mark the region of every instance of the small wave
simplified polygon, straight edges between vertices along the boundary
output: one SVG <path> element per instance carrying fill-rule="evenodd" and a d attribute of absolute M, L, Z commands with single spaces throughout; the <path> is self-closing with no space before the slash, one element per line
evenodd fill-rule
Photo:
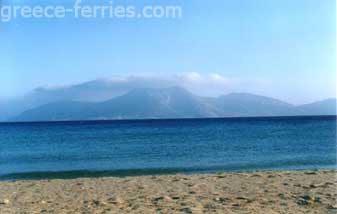
<path fill-rule="evenodd" d="M 313 163 L 298 161 L 287 161 L 286 163 L 282 163 L 276 162 L 264 164 L 234 164 L 223 166 L 201 167 L 177 168 L 157 168 L 135 169 L 100 170 L 82 170 L 60 171 L 45 171 L 27 172 L 13 173 L 2 175 L 0 175 L 0 180 L 30 180 L 53 179 L 65 179 L 86 178 L 109 177 L 143 176 L 150 175 L 159 175 L 182 174 L 209 173 L 232 172 L 240 172 L 268 170 L 308 170 L 331 169 L 337 169 L 335 162 L 327 161 L 319 163 Z"/>

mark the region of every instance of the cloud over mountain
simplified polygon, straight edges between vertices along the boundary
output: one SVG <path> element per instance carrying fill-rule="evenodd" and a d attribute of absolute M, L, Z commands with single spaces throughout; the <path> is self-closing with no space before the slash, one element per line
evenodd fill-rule
<path fill-rule="evenodd" d="M 133 90 L 124 95 L 102 102 L 95 103 L 91 102 L 78 102 L 72 101 L 51 103 L 26 111 L 18 116 L 13 118 L 12 121 L 56 121 L 79 120 L 98 120 L 121 119 L 148 119 L 171 118 L 208 118 L 231 117 L 281 116 L 318 115 L 336 115 L 336 100 L 333 102 L 324 102 L 315 103 L 314 106 L 306 105 L 306 110 L 279 100 L 267 97 L 243 93 L 233 93 L 215 98 L 198 96 L 180 87 L 172 87 L 163 89 L 151 89 L 145 88 Z M 330 111 L 321 111 L 322 107 Z M 313 107 L 316 111 L 310 111 Z"/>
<path fill-rule="evenodd" d="M 199 95 L 208 96 L 217 96 L 234 91 L 245 91 L 244 85 L 258 85 L 263 86 L 269 82 L 259 79 L 247 79 L 245 80 L 241 79 L 229 78 L 216 73 L 205 74 L 194 72 L 188 72 L 190 73 L 172 74 L 167 75 L 155 74 L 131 75 L 119 76 L 115 76 L 108 78 L 102 78 L 78 84 L 57 87 L 53 86 L 40 87 L 35 89 L 34 93 L 39 94 L 46 94 L 56 97 L 62 97 L 63 99 L 81 101 L 102 101 L 125 93 L 131 90 L 139 88 L 164 88 L 177 86 L 185 88 Z"/>
<path fill-rule="evenodd" d="M 197 96 L 206 97 L 217 97 L 234 92 L 246 92 L 270 96 L 268 88 L 273 86 L 268 80 L 258 79 L 248 79 L 231 78 L 215 73 L 211 73 L 205 74 L 201 73 L 191 72 L 192 73 L 169 74 L 164 75 L 160 74 L 127 75 L 121 76 L 115 76 L 108 78 L 103 78 L 72 85 L 62 86 L 45 86 L 37 88 L 21 97 L 0 102 L 0 122 L 16 116 L 23 112 L 46 104 L 60 102 L 94 102 L 92 103 L 102 102 L 124 95 L 133 90 L 142 88 L 159 89 L 174 87 L 180 87 L 186 89 Z"/>

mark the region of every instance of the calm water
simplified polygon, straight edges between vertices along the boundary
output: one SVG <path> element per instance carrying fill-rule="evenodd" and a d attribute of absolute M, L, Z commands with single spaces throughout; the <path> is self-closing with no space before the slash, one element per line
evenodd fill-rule
<path fill-rule="evenodd" d="M 125 121 L 85 122 L 33 123 L 0 124 L 0 179 L 68 178 L 87 176 L 114 176 L 169 173 L 193 173 L 243 170 L 288 169 L 317 169 L 336 168 L 336 117 L 290 117 L 288 118 L 252 118 L 228 119 L 163 120 Z"/>

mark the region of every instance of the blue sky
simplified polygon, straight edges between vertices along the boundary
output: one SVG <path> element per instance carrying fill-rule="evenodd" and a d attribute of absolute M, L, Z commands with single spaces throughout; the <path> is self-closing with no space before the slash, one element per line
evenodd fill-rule
<path fill-rule="evenodd" d="M 21 95 L 39 86 L 58 86 L 75 84 L 99 78 L 110 78 L 116 76 L 141 75 L 173 75 L 189 73 L 197 73 L 202 78 L 210 74 L 217 74 L 229 81 L 229 85 L 223 93 L 227 93 L 232 91 L 257 93 L 282 99 L 294 103 L 303 103 L 335 96 L 336 45 L 335 0 L 318 1 L 314 0 L 214 0 L 210 1 L 194 0 L 171 1 L 167 0 L 150 1 L 130 0 L 128 1 L 113 1 L 117 4 L 139 6 L 144 5 L 182 5 L 184 15 L 179 19 L 76 19 L 69 17 L 62 19 L 17 19 L 7 23 L 0 23 L 0 73 L 0 97 L 11 97 Z M 45 4 L 49 1 L 41 1 L 15 0 L 16 4 Z M 65 1 L 68 6 L 74 1 Z M 236 84 L 230 84 L 233 79 Z"/>

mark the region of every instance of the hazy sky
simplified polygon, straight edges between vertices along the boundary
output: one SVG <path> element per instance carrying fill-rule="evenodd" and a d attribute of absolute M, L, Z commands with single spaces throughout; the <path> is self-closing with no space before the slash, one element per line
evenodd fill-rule
<path fill-rule="evenodd" d="M 261 0 L 183 0 L 179 1 L 165 0 L 130 0 L 128 1 L 114 1 L 114 4 L 149 5 L 182 5 L 183 15 L 181 19 L 75 19 L 70 17 L 63 19 L 17 19 L 7 23 L 0 23 L 0 97 L 10 97 L 20 95 L 40 86 L 59 86 L 79 83 L 99 78 L 111 78 L 117 76 L 140 76 L 145 75 L 156 76 L 196 75 L 200 78 L 209 77 L 221 79 L 220 83 L 226 86 L 218 88 L 226 93 L 233 91 L 257 93 L 283 99 L 295 103 L 303 103 L 335 96 L 336 45 L 335 0 L 275 0 L 271 1 Z M 62 5 L 62 1 L 15 0 L 17 4 L 55 2 Z M 74 1 L 64 1 L 70 6 Z"/>

